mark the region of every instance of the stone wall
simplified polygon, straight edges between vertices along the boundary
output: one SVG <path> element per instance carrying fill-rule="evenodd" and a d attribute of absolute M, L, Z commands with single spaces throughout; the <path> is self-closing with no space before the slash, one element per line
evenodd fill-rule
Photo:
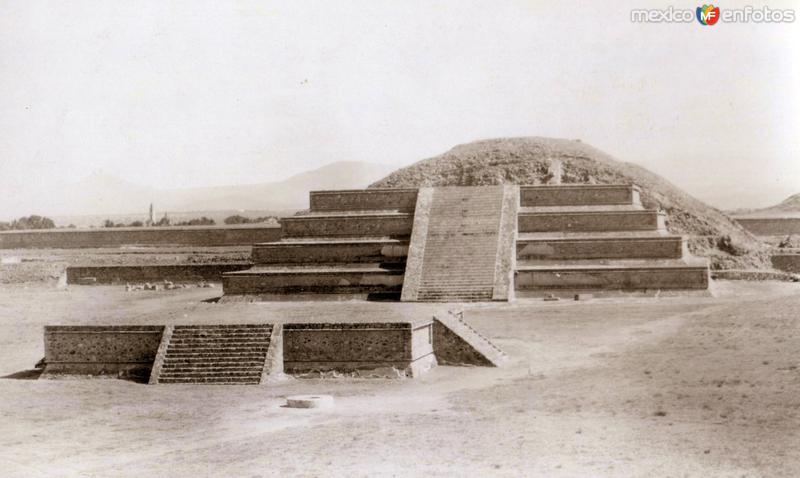
<path fill-rule="evenodd" d="M 71 266 L 66 269 L 68 284 L 78 284 L 85 283 L 85 278 L 91 278 L 93 283 L 108 284 L 132 282 L 148 282 L 159 281 L 186 282 L 202 280 L 209 281 L 222 281 L 222 273 L 245 270 L 253 265 L 248 262 L 241 263 L 167 265 L 127 266 Z"/>
<path fill-rule="evenodd" d="M 285 324 L 283 328 L 283 352 L 284 368 L 287 373 L 299 374 L 317 372 L 335 371 L 345 373 L 369 370 L 394 369 L 401 373 L 414 374 L 411 370 L 413 362 L 432 356 L 432 324 L 424 324 L 415 328 L 409 323 L 304 323 L 302 324 Z"/>
<path fill-rule="evenodd" d="M 751 233 L 758 236 L 766 236 L 785 235 L 800 234 L 800 217 L 788 218 L 735 218 L 736 221 Z"/>
<path fill-rule="evenodd" d="M 522 206 L 569 206 L 603 204 L 637 204 L 639 200 L 638 190 L 635 186 L 617 185 L 578 185 L 572 186 L 563 184 L 558 186 L 520 186 L 520 200 Z"/>
<path fill-rule="evenodd" d="M 771 257 L 771 261 L 774 268 L 787 272 L 800 273 L 800 254 L 776 254 Z"/>
<path fill-rule="evenodd" d="M 395 210 L 410 212 L 414 211 L 417 195 L 417 189 L 370 189 L 364 190 L 320 191 L 310 191 L 310 210 L 315 211 Z"/>
<path fill-rule="evenodd" d="M 46 326 L 44 333 L 45 357 L 46 366 L 44 372 L 45 376 L 63 374 L 128 376 L 146 380 L 149 376 L 161 339 L 164 326 Z"/>
<path fill-rule="evenodd" d="M 26 231 L 8 231 L 0 232 L 0 249 L 55 248 L 87 248 L 133 246 L 163 246 L 167 245 L 186 246 L 224 246 L 251 245 L 255 243 L 277 241 L 281 236 L 280 226 L 192 226 L 184 227 L 74 229 L 65 229 Z"/>
<path fill-rule="evenodd" d="M 663 229 L 665 215 L 656 211 L 639 210 L 635 211 L 604 211 L 557 213 L 534 213 L 524 212 L 520 214 L 518 220 L 519 232 L 585 231 L 609 231 L 650 230 Z"/>
<path fill-rule="evenodd" d="M 413 214 L 397 213 L 399 214 L 341 214 L 326 216 L 317 216 L 311 215 L 286 218 L 282 220 L 284 235 L 288 237 L 324 237 L 347 236 L 351 237 L 366 236 L 376 237 L 381 236 L 410 236 L 413 224 Z"/>

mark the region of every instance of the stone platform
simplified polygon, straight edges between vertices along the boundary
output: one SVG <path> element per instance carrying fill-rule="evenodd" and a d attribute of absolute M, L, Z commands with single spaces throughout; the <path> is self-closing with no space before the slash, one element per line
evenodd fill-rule
<path fill-rule="evenodd" d="M 320 299 L 386 297 L 399 296 L 403 302 L 432 302 L 509 301 L 520 291 L 524 296 L 568 288 L 610 291 L 695 290 L 708 288 L 708 261 L 690 257 L 683 238 L 666 232 L 666 213 L 642 207 L 639 188 L 633 185 L 558 185 L 550 186 L 500 186 L 328 191 L 311 192 L 309 212 L 283 220 L 281 240 L 253 245 L 252 269 L 225 274 L 223 282 L 226 298 L 241 296 L 264 300 L 301 299 L 312 296 Z"/>
<path fill-rule="evenodd" d="M 454 320 L 448 311 L 412 304 L 382 304 L 376 303 L 332 304 L 323 309 L 313 304 L 292 303 L 285 306 L 276 304 L 265 309 L 261 304 L 224 305 L 233 323 L 204 323 L 214 317 L 183 319 L 180 323 L 157 326 L 48 326 L 45 330 L 45 377 L 64 375 L 86 375 L 134 378 L 154 384 L 269 384 L 286 374 L 311 377 L 325 375 L 382 378 L 417 377 L 437 364 L 439 355 L 447 365 L 493 366 L 501 364 L 504 353 L 460 319 Z"/>

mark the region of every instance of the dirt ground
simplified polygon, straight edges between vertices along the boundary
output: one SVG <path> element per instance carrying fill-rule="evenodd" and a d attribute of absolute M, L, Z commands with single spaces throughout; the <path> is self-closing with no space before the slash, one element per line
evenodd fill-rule
<path fill-rule="evenodd" d="M 715 282 L 716 297 L 615 299 L 549 302 L 522 299 L 514 304 L 466 306 L 466 320 L 508 352 L 512 361 L 503 368 L 438 367 L 417 380 L 302 379 L 266 386 L 147 385 L 111 379 L 36 380 L 30 370 L 43 355 L 42 328 L 44 324 L 115 324 L 267 321 L 273 315 L 349 314 L 354 316 L 431 313 L 429 309 L 354 302 L 331 303 L 217 304 L 202 301 L 220 295 L 219 288 L 127 293 L 119 286 L 72 286 L 63 290 L 45 283 L 0 285 L 0 383 L 0 475 L 15 477 L 58 476 L 186 476 L 643 476 L 800 476 L 800 283 Z M 333 394 L 336 405 L 330 410 L 284 409 L 285 396 L 299 393 Z"/>

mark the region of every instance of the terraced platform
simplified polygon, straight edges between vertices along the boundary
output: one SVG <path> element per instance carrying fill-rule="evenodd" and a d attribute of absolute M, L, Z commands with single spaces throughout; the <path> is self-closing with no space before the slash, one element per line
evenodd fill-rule
<path fill-rule="evenodd" d="M 408 250 L 408 240 L 386 237 L 318 238 L 287 239 L 280 242 L 253 244 L 252 261 L 258 264 L 288 264 L 333 263 L 341 262 L 360 263 L 366 262 L 377 263 L 404 263 Z"/>
<path fill-rule="evenodd" d="M 557 232 L 523 233 L 519 235 L 517 243 L 517 260 L 569 260 L 592 259 L 676 259 L 681 258 L 684 252 L 682 237 L 668 234 L 660 229 L 653 231 L 619 231 L 587 233 L 583 232 Z"/>
<path fill-rule="evenodd" d="M 253 268 L 223 275 L 223 286 L 226 297 L 248 296 L 262 300 L 323 299 L 366 299 L 370 297 L 400 297 L 417 195 L 417 190 L 349 190 L 345 191 L 317 191 L 310 194 L 311 209 L 303 215 L 282 219 L 283 235 L 280 241 L 254 244 L 252 254 Z"/>
<path fill-rule="evenodd" d="M 546 294 L 562 295 L 574 292 L 641 292 L 667 290 L 705 290 L 710 286 L 707 260 L 690 257 L 682 236 L 671 235 L 666 231 L 665 214 L 659 211 L 644 209 L 640 203 L 638 187 L 632 186 L 552 186 L 548 187 L 522 187 L 519 221 L 515 286 L 518 297 L 539 297 Z"/>
<path fill-rule="evenodd" d="M 541 207 L 546 206 L 581 206 L 602 204 L 607 205 L 640 205 L 640 189 L 634 185 L 607 185 L 561 184 L 554 185 L 520 186 L 520 203 L 522 207 L 535 206 Z"/>
<path fill-rule="evenodd" d="M 246 294 L 257 295 L 280 294 L 298 295 L 317 294 L 335 294 L 346 295 L 350 298 L 361 298 L 366 299 L 369 294 L 390 293 L 400 294 L 402 288 L 404 272 L 402 264 L 347 263 L 333 264 L 313 264 L 308 265 L 276 266 L 256 266 L 248 270 L 229 273 L 223 276 L 223 286 L 226 294 Z"/>
<path fill-rule="evenodd" d="M 667 289 L 676 290 L 707 289 L 709 284 L 708 264 L 704 259 L 694 259 L 625 260 L 576 260 L 567 262 L 535 261 L 520 261 L 517 265 L 517 278 L 516 285 L 519 296 L 524 297 L 526 292 L 565 290 L 599 290 L 642 291 Z"/>
<path fill-rule="evenodd" d="M 413 214 L 401 212 L 371 211 L 345 213 L 324 213 L 314 212 L 301 216 L 288 217 L 281 220 L 284 237 L 332 237 L 343 236 L 347 237 L 370 236 L 388 236 L 393 237 L 410 235 L 413 222 Z"/>
<path fill-rule="evenodd" d="M 666 213 L 642 207 L 639 188 L 633 185 L 550 185 L 534 186 L 438 187 L 434 188 L 319 191 L 310 193 L 311 209 L 305 214 L 283 219 L 281 240 L 253 245 L 252 269 L 224 274 L 223 283 L 226 296 L 249 296 L 267 300 L 290 300 L 294 297 L 339 298 L 399 297 L 403 301 L 451 302 L 513 300 L 516 290 L 523 296 L 563 290 L 696 290 L 708 288 L 708 267 L 705 260 L 690 257 L 683 238 L 666 232 Z"/>
<path fill-rule="evenodd" d="M 615 231 L 629 231 L 665 229 L 666 214 L 657 211 L 637 209 L 631 206 L 627 208 L 613 208 L 609 209 L 597 208 L 585 210 L 561 207 L 557 210 L 525 207 L 521 208 L 519 215 L 519 233 L 566 231 L 600 232 Z"/>

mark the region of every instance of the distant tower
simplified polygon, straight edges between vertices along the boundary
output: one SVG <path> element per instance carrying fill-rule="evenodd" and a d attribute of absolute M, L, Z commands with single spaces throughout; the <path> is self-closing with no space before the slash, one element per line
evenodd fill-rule
<path fill-rule="evenodd" d="M 153 203 L 150 203 L 149 210 L 149 216 L 147 225 L 152 227 L 155 223 L 154 217 L 155 219 Z"/>

